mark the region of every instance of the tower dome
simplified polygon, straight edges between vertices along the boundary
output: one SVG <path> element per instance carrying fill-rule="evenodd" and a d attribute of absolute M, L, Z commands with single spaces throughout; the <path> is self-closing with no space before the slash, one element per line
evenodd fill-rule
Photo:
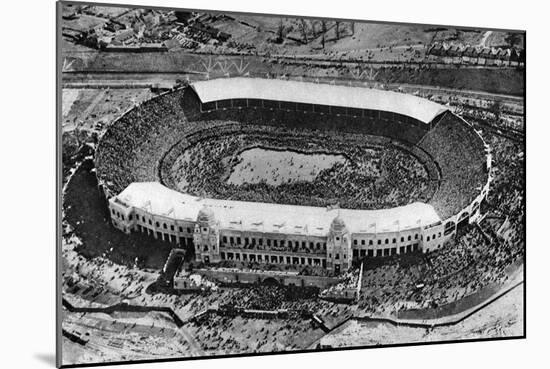
<path fill-rule="evenodd" d="M 201 224 L 202 225 L 207 225 L 211 227 L 211 226 L 215 225 L 216 221 L 215 220 L 215 216 L 213 211 L 210 207 L 203 206 L 200 210 L 197 216 L 197 222 Z"/>
<path fill-rule="evenodd" d="M 339 215 L 335 217 L 331 223 L 330 230 L 331 232 L 336 233 L 342 233 L 347 231 L 345 223 L 342 218 Z"/>

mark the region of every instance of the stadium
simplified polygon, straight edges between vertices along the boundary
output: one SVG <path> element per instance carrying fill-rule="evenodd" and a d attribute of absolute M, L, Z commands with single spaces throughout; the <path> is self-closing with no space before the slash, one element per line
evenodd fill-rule
<path fill-rule="evenodd" d="M 207 265 L 225 265 L 260 264 L 284 268 L 321 270 L 323 275 L 337 275 L 350 269 L 354 261 L 418 252 L 428 253 L 440 249 L 464 225 L 477 222 L 490 185 L 491 153 L 479 133 L 468 123 L 443 106 L 412 95 L 375 89 L 282 80 L 250 78 L 224 78 L 198 82 L 163 94 L 132 108 L 110 126 L 100 140 L 95 155 L 96 171 L 100 188 L 107 198 L 112 224 L 124 233 L 139 232 L 174 244 L 192 254 L 195 261 Z M 254 161 L 261 162 L 265 172 L 259 173 Z"/>

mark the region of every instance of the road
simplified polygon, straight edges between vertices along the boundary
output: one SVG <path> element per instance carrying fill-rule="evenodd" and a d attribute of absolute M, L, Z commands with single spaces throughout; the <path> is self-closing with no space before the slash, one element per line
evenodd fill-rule
<path fill-rule="evenodd" d="M 159 84 L 174 85 L 177 79 L 186 79 L 187 76 L 190 81 L 201 80 L 205 77 L 194 74 L 190 74 L 182 71 L 171 73 L 79 73 L 75 72 L 67 73 L 63 73 L 63 88 L 85 88 L 98 87 L 96 88 L 125 86 L 129 88 L 147 88 L 152 85 Z M 482 98 L 492 100 L 496 99 L 518 103 L 524 102 L 523 96 L 508 95 L 491 93 L 482 91 L 446 88 L 437 86 L 396 83 L 384 84 L 390 88 L 397 88 L 399 87 L 413 91 L 416 90 L 426 93 L 439 93 L 468 95 L 473 98 Z M 354 85 L 363 86 L 368 81 L 353 80 L 346 80 L 345 83 L 350 83 Z"/>

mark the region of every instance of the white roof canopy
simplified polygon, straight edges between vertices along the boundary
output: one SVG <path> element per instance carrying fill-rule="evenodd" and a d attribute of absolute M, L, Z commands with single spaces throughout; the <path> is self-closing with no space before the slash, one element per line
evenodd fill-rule
<path fill-rule="evenodd" d="M 204 206 L 211 208 L 222 229 L 230 229 L 270 233 L 293 234 L 316 236 L 324 236 L 328 233 L 332 220 L 339 215 L 351 233 L 374 233 L 395 232 L 427 225 L 441 220 L 431 205 L 417 202 L 404 206 L 389 209 L 375 210 L 328 209 L 320 207 L 301 206 L 201 198 L 181 193 L 170 189 L 157 182 L 131 183 L 122 193 L 115 197 L 128 206 L 142 209 L 151 214 L 178 220 L 196 221 L 198 213 Z"/>
<path fill-rule="evenodd" d="M 274 79 L 248 78 L 239 77 L 235 78 L 225 78 L 196 82 L 192 86 L 203 103 L 229 99 L 258 99 L 345 107 L 385 111 L 397 113 L 414 118 L 426 124 L 430 122 L 439 114 L 447 109 L 443 106 L 425 99 L 408 94 L 369 88 L 353 87 Z"/>

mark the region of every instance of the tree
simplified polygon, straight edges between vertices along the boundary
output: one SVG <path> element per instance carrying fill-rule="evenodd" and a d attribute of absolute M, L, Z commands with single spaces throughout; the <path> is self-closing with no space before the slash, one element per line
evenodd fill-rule
<path fill-rule="evenodd" d="M 283 23 L 283 19 L 281 17 L 277 30 L 277 40 L 280 44 L 281 41 L 282 43 L 285 36 L 285 28 Z"/>
<path fill-rule="evenodd" d="M 352 35 L 356 34 L 355 33 L 355 22 L 351 22 L 350 24 Z"/>
<path fill-rule="evenodd" d="M 322 20 L 324 21 L 321 21 L 321 25 L 322 39 L 322 47 L 324 50 L 325 46 L 325 40 L 327 29 L 326 21 Z"/>
<path fill-rule="evenodd" d="M 335 29 L 336 39 L 339 40 L 340 36 L 340 21 L 335 21 Z"/>
<path fill-rule="evenodd" d="M 496 99 L 489 105 L 488 110 L 492 113 L 494 114 L 495 120 L 495 121 L 499 122 L 500 120 L 502 109 L 502 103 L 500 100 Z"/>
<path fill-rule="evenodd" d="M 308 30 L 307 24 L 305 20 L 306 19 L 301 19 L 300 25 L 300 29 L 304 43 L 307 44 L 308 42 L 308 38 L 307 34 Z"/>
<path fill-rule="evenodd" d="M 508 44 L 510 48 L 514 48 L 516 45 L 520 45 L 522 39 L 521 34 L 517 33 L 509 33 L 505 38 L 505 40 Z"/>
<path fill-rule="evenodd" d="M 310 21 L 312 36 L 312 38 L 316 38 L 318 35 L 317 25 L 317 21 L 313 20 L 311 21 Z"/>

